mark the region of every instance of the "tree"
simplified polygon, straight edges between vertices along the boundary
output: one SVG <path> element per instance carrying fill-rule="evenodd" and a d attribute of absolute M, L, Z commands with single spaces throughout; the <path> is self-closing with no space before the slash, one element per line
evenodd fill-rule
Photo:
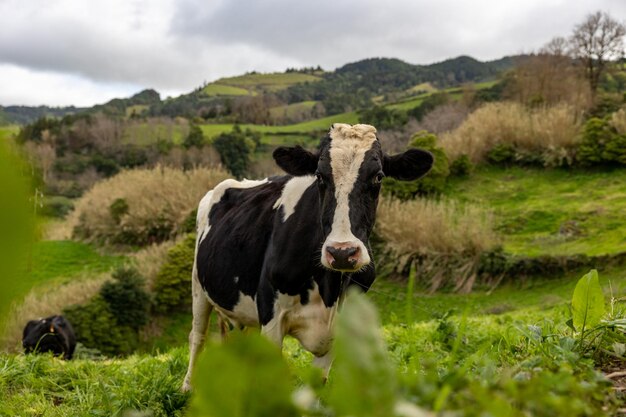
<path fill-rule="evenodd" d="M 608 61 L 616 60 L 622 57 L 624 52 L 624 37 L 626 34 L 626 27 L 621 23 L 613 19 L 608 13 L 599 11 L 588 16 L 584 22 L 576 26 L 570 40 L 572 52 L 582 63 L 585 69 L 587 78 L 593 95 L 595 95 L 597 91 L 600 79 L 606 70 Z"/>

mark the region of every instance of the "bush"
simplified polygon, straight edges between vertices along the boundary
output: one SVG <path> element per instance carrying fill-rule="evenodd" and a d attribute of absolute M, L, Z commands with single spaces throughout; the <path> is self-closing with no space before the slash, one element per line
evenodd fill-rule
<path fill-rule="evenodd" d="M 195 125 L 191 125 L 189 133 L 183 142 L 183 146 L 185 149 L 189 149 L 193 147 L 200 149 L 204 145 L 205 139 L 202 131 L 199 126 L 194 124 Z"/>
<path fill-rule="evenodd" d="M 122 326 L 126 326 L 136 331 L 149 322 L 150 298 L 148 294 L 144 289 L 144 279 L 135 268 L 123 267 L 115 271 L 112 276 L 115 281 L 107 282 L 102 286 L 100 293 L 102 298 L 106 301 L 115 317 L 118 324 Z"/>
<path fill-rule="evenodd" d="M 180 233 L 190 212 L 197 207 L 198 202 L 207 191 L 229 176 L 223 170 L 202 168 L 183 172 L 179 170 L 163 167 L 157 167 L 153 169 L 141 169 L 124 171 L 115 176 L 97 183 L 76 204 L 75 211 L 68 217 L 73 230 L 74 236 L 84 240 L 113 244 L 126 244 L 142 246 L 166 240 Z"/>
<path fill-rule="evenodd" d="M 39 213 L 44 216 L 59 218 L 65 217 L 68 213 L 72 211 L 74 207 L 72 200 L 66 197 L 60 196 L 53 196 L 44 198 L 43 206 Z"/>
<path fill-rule="evenodd" d="M 437 146 L 437 137 L 425 131 L 420 131 L 413 136 L 409 144 L 409 146 L 426 150 L 431 152 L 434 157 L 434 163 L 430 172 L 423 178 L 413 181 L 401 181 L 390 178 L 385 178 L 383 187 L 383 191 L 386 193 L 403 200 L 411 199 L 417 195 L 428 195 L 440 193 L 444 190 L 446 179 L 450 173 L 448 159 L 442 148 Z"/>
<path fill-rule="evenodd" d="M 450 175 L 458 177 L 467 177 L 471 174 L 474 169 L 474 166 L 467 156 L 468 155 L 462 155 L 450 164 Z"/>
<path fill-rule="evenodd" d="M 611 119 L 607 118 L 602 119 L 596 118 L 592 118 L 587 121 L 584 127 L 581 144 L 578 148 L 577 157 L 577 161 L 586 166 L 611 163 L 626 164 L 626 134 L 620 134 L 616 128 L 619 124 L 619 120 L 616 116 Z"/>
<path fill-rule="evenodd" d="M 155 294 L 155 307 L 158 312 L 164 313 L 185 308 L 190 306 L 191 298 L 191 274 L 194 262 L 195 242 L 195 234 L 190 234 L 183 240 L 168 251 L 166 262 L 161 268 L 155 280 L 153 290 Z"/>
<path fill-rule="evenodd" d="M 235 125 L 230 133 L 223 133 L 213 140 L 213 147 L 217 150 L 224 165 L 234 176 L 240 179 L 244 176 L 248 168 L 250 161 L 250 154 L 252 154 L 260 143 L 260 137 L 256 134 L 250 131 L 242 132 L 238 125 Z"/>
<path fill-rule="evenodd" d="M 114 281 L 105 282 L 97 295 L 84 305 L 77 305 L 64 309 L 63 313 L 73 326 L 78 341 L 88 347 L 97 349 L 106 355 L 123 355 L 131 353 L 135 350 L 138 344 L 138 330 L 149 321 L 150 297 L 143 288 L 144 280 L 135 269 L 122 267 L 113 272 Z"/>
<path fill-rule="evenodd" d="M 487 103 L 468 116 L 461 126 L 452 132 L 441 135 L 441 145 L 449 159 L 453 161 L 465 154 L 474 165 L 487 162 L 491 151 L 498 146 L 502 147 L 496 150 L 496 154 L 513 149 L 515 153 L 515 160 L 524 163 L 539 163 L 546 166 L 571 165 L 579 140 L 580 119 L 573 107 L 566 105 L 530 109 L 514 102 Z M 502 157 L 510 155 L 498 155 Z"/>
<path fill-rule="evenodd" d="M 136 348 L 138 339 L 137 333 L 133 331 L 130 327 L 118 325 L 116 318 L 107 302 L 101 296 L 97 296 L 87 304 L 72 306 L 62 312 L 72 325 L 76 335 L 77 341 L 90 348 L 94 348 L 107 355 L 119 355 L 130 354 Z"/>

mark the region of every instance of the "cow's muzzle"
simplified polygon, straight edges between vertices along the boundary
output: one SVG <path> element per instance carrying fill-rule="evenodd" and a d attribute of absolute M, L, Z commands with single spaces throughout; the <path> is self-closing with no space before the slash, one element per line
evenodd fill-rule
<path fill-rule="evenodd" d="M 326 246 L 326 260 L 333 269 L 343 271 L 353 271 L 359 268 L 358 263 L 360 256 L 360 248 L 357 246 L 335 245 L 337 246 Z"/>

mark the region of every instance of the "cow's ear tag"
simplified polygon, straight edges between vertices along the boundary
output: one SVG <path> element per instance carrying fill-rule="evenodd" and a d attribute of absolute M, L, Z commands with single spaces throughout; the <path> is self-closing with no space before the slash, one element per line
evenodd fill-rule
<path fill-rule="evenodd" d="M 50 328 L 50 332 L 53 333 L 55 332 L 55 330 L 52 324 L 51 324 Z"/>

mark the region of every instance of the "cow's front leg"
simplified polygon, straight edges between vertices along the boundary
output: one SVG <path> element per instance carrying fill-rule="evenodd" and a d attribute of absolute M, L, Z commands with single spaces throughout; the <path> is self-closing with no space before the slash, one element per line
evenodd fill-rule
<path fill-rule="evenodd" d="M 193 370 L 197 357 L 203 348 L 209 323 L 210 314 L 213 308 L 204 292 L 198 279 L 195 264 L 192 276 L 193 317 L 192 329 L 189 335 L 190 352 L 188 369 L 182 387 L 182 391 L 186 392 L 191 390 L 191 379 Z"/>
<path fill-rule="evenodd" d="M 261 333 L 274 343 L 282 350 L 283 340 L 285 335 L 281 324 L 280 315 L 277 315 L 266 324 L 261 327 Z"/>

